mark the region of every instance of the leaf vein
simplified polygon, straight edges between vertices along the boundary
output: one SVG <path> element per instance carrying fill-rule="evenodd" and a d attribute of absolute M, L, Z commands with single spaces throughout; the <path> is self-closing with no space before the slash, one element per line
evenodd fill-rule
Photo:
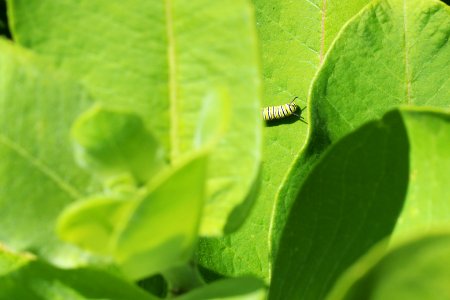
<path fill-rule="evenodd" d="M 62 179 L 62 177 L 56 173 L 38 159 L 36 158 L 25 149 L 8 138 L 4 135 L 0 133 L 0 143 L 11 150 L 26 161 L 33 167 L 44 175 L 57 185 L 61 190 L 67 194 L 73 199 L 77 199 L 81 198 L 81 193 L 68 183 Z"/>

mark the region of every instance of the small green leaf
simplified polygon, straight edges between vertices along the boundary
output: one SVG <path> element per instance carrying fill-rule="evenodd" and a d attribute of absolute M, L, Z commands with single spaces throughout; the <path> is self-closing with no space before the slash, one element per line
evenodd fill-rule
<path fill-rule="evenodd" d="M 93 299 L 125 299 L 156 300 L 157 298 L 152 296 L 121 278 L 111 275 L 106 272 L 88 268 L 71 269 L 69 270 L 56 268 L 42 261 L 37 260 L 34 256 L 24 253 L 17 254 L 0 248 L 0 300 L 23 299 L 31 300 L 54 299 L 72 299 L 76 300 Z M 3 269 L 4 264 L 10 264 L 11 260 L 17 261 L 21 261 L 20 265 L 13 269 Z"/>
<path fill-rule="evenodd" d="M 64 206 L 84 195 L 85 191 L 94 188 L 89 177 L 75 164 L 69 137 L 70 125 L 80 113 L 93 104 L 82 87 L 62 74 L 54 71 L 31 53 L 4 40 L 0 40 L 0 155 L 1 159 L 0 170 L 0 241 L 10 248 L 18 251 L 29 249 L 55 264 L 66 266 L 71 266 L 85 261 L 89 256 L 72 246 L 61 242 L 54 232 L 55 221 Z"/>
<path fill-rule="evenodd" d="M 68 207 L 60 217 L 58 224 L 58 231 L 62 239 L 69 241 L 89 250 L 112 257 L 126 274 L 132 278 L 137 279 L 169 269 L 187 262 L 190 258 L 196 242 L 201 214 L 203 208 L 206 176 L 206 154 L 199 154 L 170 169 L 152 181 L 149 186 L 145 187 L 135 194 L 123 195 L 117 197 L 107 196 L 95 196 L 75 203 Z"/>
<path fill-rule="evenodd" d="M 203 208 L 205 195 L 206 169 L 206 156 L 202 154 L 197 157 L 189 160 L 181 165 L 176 167 L 166 177 L 149 187 L 148 193 L 139 201 L 125 223 L 121 225 L 120 231 L 116 243 L 116 250 L 115 255 L 125 272 L 134 278 L 140 278 L 185 263 L 189 260 L 196 245 L 201 215 Z"/>
<path fill-rule="evenodd" d="M 304 183 L 292 208 L 282 237 L 271 284 L 270 299 L 323 299 L 335 281 L 342 273 L 375 244 L 386 237 L 404 234 L 404 232 L 423 231 L 436 226 L 450 226 L 450 212 L 448 208 L 449 190 L 444 188 L 449 181 L 450 167 L 450 114 L 431 110 L 409 108 L 388 113 L 381 121 L 374 121 L 366 124 L 349 134 L 330 147 L 312 170 Z M 425 152 L 427 157 L 436 158 L 436 162 L 424 157 Z M 417 215 L 411 215 L 410 209 L 415 209 Z M 429 186 L 438 188 L 429 191 Z"/>
<path fill-rule="evenodd" d="M 80 116 L 75 123 L 72 129 L 72 136 L 75 141 L 77 158 L 81 165 L 91 170 L 96 173 L 108 184 L 117 184 L 117 179 L 126 178 L 130 178 L 136 185 L 140 186 L 146 183 L 158 172 L 165 166 L 165 154 L 163 149 L 159 143 L 147 129 L 139 116 L 132 113 L 95 106 L 95 107 Z"/>
<path fill-rule="evenodd" d="M 217 281 L 208 285 L 197 289 L 183 296 L 175 298 L 178 300 L 217 300 L 221 299 L 226 300 L 261 300 L 265 299 L 265 286 L 261 281 L 251 277 L 241 277 L 243 278 L 224 279 L 226 280 Z"/>
<path fill-rule="evenodd" d="M 421 299 L 433 300 L 450 299 L 450 290 L 449 286 L 450 274 L 450 233 L 446 232 L 429 234 L 402 244 L 386 254 L 384 248 L 376 247 L 365 257 L 359 261 L 343 276 L 327 298 L 329 300 L 344 299 L 348 300 L 371 299 L 375 300 L 394 299 L 423 300 Z"/>
<path fill-rule="evenodd" d="M 58 233 L 61 238 L 69 242 L 76 244 L 85 249 L 105 255 L 112 255 L 114 250 L 114 236 L 120 223 L 129 216 L 137 200 L 133 199 L 126 199 L 123 197 L 115 196 L 98 195 L 81 200 L 72 204 L 66 209 L 63 212 L 59 218 L 57 228 Z"/>

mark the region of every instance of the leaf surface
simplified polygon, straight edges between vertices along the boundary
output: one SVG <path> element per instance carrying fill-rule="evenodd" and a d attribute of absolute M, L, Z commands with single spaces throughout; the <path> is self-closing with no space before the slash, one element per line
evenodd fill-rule
<path fill-rule="evenodd" d="M 261 41 L 262 68 L 264 84 L 263 106 L 279 105 L 289 102 L 296 96 L 300 97 L 296 103 L 303 109 L 306 105 L 306 98 L 311 81 L 332 41 L 343 24 L 369 2 L 368 0 L 337 1 L 333 0 L 324 1 L 314 0 L 292 1 L 284 0 L 280 1 L 254 0 L 258 33 Z M 220 274 L 233 275 L 243 275 L 251 273 L 268 280 L 270 274 L 272 255 L 276 252 L 275 248 L 281 232 L 274 232 L 273 220 L 276 214 L 286 215 L 288 210 L 276 212 L 274 208 L 279 199 L 277 195 L 280 186 L 290 179 L 286 177 L 295 159 L 300 152 L 307 137 L 308 125 L 297 120 L 295 116 L 288 119 L 267 124 L 263 133 L 263 160 L 260 190 L 256 204 L 248 220 L 238 232 L 219 240 L 202 240 L 198 256 L 203 266 Z"/>
<path fill-rule="evenodd" d="M 284 211 L 290 207 L 309 171 L 325 149 L 341 137 L 365 122 L 380 117 L 389 110 L 400 105 L 423 105 L 450 108 L 450 89 L 448 83 L 447 70 L 450 66 L 450 8 L 440 1 L 410 0 L 380 0 L 371 3 L 345 26 L 334 43 L 314 81 L 310 92 L 311 120 L 311 129 L 307 144 L 292 169 L 285 184 L 281 190 L 277 210 Z M 282 230 L 286 215 L 278 212 L 274 224 L 275 231 Z"/>
<path fill-rule="evenodd" d="M 397 227 L 398 220 L 411 220 L 409 208 L 418 203 L 417 198 L 430 184 L 427 178 L 433 178 L 432 186 L 444 186 L 449 182 L 450 166 L 450 154 L 447 150 L 450 142 L 450 114 L 422 109 L 405 109 L 391 111 L 380 121 L 373 121 L 364 125 L 342 138 L 330 148 L 315 166 L 305 181 L 289 216 L 276 261 L 269 299 L 323 299 L 338 277 L 360 257 L 379 241 L 393 234 L 398 236 L 403 231 Z M 450 226 L 450 212 L 448 208 L 449 191 L 442 189 L 436 189 L 423 200 L 434 210 L 443 209 L 435 217 L 427 211 L 418 212 L 421 216 L 421 231 L 426 230 L 432 226 Z M 439 159 L 440 164 L 433 164 L 433 160 L 427 160 L 429 163 L 417 164 L 424 152 Z M 413 179 L 416 173 L 421 174 L 417 181 Z M 412 229 L 419 230 L 418 221 Z"/>
<path fill-rule="evenodd" d="M 249 5 L 245 0 L 220 1 L 202 0 L 189 1 L 179 0 L 154 1 L 136 0 L 119 3 L 110 1 L 46 0 L 40 1 L 8 0 L 11 26 L 16 41 L 53 60 L 55 64 L 81 80 L 89 89 L 96 100 L 106 104 L 131 109 L 140 114 L 148 127 L 164 145 L 173 163 L 195 147 L 195 135 L 202 106 L 214 89 L 223 88 L 229 93 L 231 105 L 230 124 L 219 145 L 211 157 L 208 178 L 208 197 L 201 232 L 206 235 L 220 235 L 226 227 L 234 229 L 239 226 L 254 197 L 246 197 L 259 172 L 261 151 L 261 124 L 259 112 L 260 83 L 253 18 Z"/>
<path fill-rule="evenodd" d="M 57 264 L 66 266 L 83 262 L 87 256 L 68 244 L 63 243 L 55 236 L 54 227 L 56 218 L 65 205 L 84 195 L 92 186 L 90 179 L 74 162 L 69 136 L 70 126 L 78 114 L 89 106 L 91 101 L 82 87 L 62 75 L 49 68 L 29 52 L 0 39 L 0 155 L 1 159 L 0 170 L 0 242 L 17 251 L 27 249 Z"/>

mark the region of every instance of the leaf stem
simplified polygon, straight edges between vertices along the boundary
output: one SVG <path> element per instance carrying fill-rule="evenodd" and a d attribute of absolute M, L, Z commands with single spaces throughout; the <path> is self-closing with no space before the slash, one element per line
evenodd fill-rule
<path fill-rule="evenodd" d="M 205 285 L 205 283 L 198 270 L 196 265 L 192 263 L 187 263 L 187 264 L 170 269 L 162 273 L 168 284 L 169 296 L 177 296 L 183 294 L 192 290 L 198 287 Z"/>

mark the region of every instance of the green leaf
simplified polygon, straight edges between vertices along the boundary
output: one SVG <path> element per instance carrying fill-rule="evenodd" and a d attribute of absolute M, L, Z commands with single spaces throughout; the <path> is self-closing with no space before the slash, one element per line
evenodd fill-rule
<path fill-rule="evenodd" d="M 360 257 L 379 241 L 392 234 L 397 234 L 399 220 L 411 218 L 407 208 L 418 204 L 417 197 L 423 195 L 421 190 L 431 185 L 429 179 L 433 178 L 431 186 L 445 186 L 448 182 L 450 171 L 450 153 L 448 149 L 450 142 L 450 114 L 421 109 L 405 109 L 388 113 L 381 121 L 374 121 L 364 125 L 341 139 L 330 148 L 312 170 L 304 183 L 288 218 L 275 265 L 270 294 L 270 299 L 323 299 L 337 278 Z M 447 206 L 450 196 L 448 190 L 438 188 L 420 201 L 428 204 L 431 210 L 442 210 L 435 217 L 427 211 L 421 212 L 421 231 L 434 226 L 450 225 L 450 211 Z M 433 163 L 430 159 L 418 164 L 426 152 L 428 157 L 435 157 L 440 163 Z M 414 179 L 415 174 L 422 174 Z"/>
<path fill-rule="evenodd" d="M 331 300 L 338 299 L 404 299 L 419 300 L 424 299 L 435 300 L 450 299 L 450 290 L 449 286 L 450 278 L 450 236 L 447 232 L 437 233 L 426 235 L 403 244 L 386 254 L 383 248 L 376 247 L 365 257 L 356 263 L 339 281 L 327 299 Z"/>
<path fill-rule="evenodd" d="M 211 157 L 208 178 L 208 197 L 201 232 L 206 235 L 219 235 L 227 228 L 235 228 L 243 222 L 242 214 L 233 214 L 242 218 L 229 217 L 234 211 L 252 204 L 254 197 L 246 197 L 258 175 L 261 157 L 260 85 L 256 37 L 251 10 L 246 0 L 217 1 L 211 0 L 186 1 L 182 0 L 155 1 L 137 0 L 120 3 L 104 0 L 82 2 L 75 0 L 64 1 L 54 0 L 31 1 L 25 0 L 9 0 L 8 5 L 14 39 L 21 44 L 52 60 L 57 65 L 81 80 L 97 100 L 106 104 L 133 110 L 143 117 L 147 126 L 164 145 L 173 163 L 195 147 L 195 137 L 202 105 L 213 89 L 221 87 L 228 92 L 231 110 L 229 128 Z"/>
<path fill-rule="evenodd" d="M 204 189 L 206 173 L 206 158 L 203 154 L 197 158 L 190 160 L 177 168 L 165 179 L 149 188 L 148 195 L 138 203 L 133 212 L 129 217 L 127 224 L 123 227 L 117 240 L 116 257 L 126 272 L 136 277 L 148 275 L 185 263 L 191 258 L 193 249 L 196 245 L 200 219 L 204 202 Z"/>
<path fill-rule="evenodd" d="M 58 265 L 68 266 L 84 262 L 88 256 L 72 246 L 61 242 L 53 231 L 56 218 L 65 205 L 81 197 L 92 185 L 88 176 L 77 167 L 73 159 L 69 134 L 70 125 L 79 113 L 86 109 L 92 102 L 81 87 L 61 74 L 52 70 L 30 53 L 1 39 L 0 42 L 0 155 L 1 159 L 0 170 L 0 242 L 17 251 L 27 249 Z"/>
<path fill-rule="evenodd" d="M 168 170 L 165 174 L 152 181 L 148 187 L 142 189 L 136 194 L 124 195 L 119 197 L 107 196 L 95 196 L 72 204 L 61 216 L 58 223 L 58 232 L 63 239 L 93 251 L 112 256 L 125 274 L 132 278 L 140 278 L 169 269 L 187 262 L 190 258 L 196 242 L 199 226 L 199 222 L 204 202 L 204 192 L 206 165 L 206 157 L 204 153 L 192 158 Z"/>
<path fill-rule="evenodd" d="M 297 160 L 279 194 L 279 199 L 285 199 L 278 204 L 274 227 L 281 231 L 286 218 L 283 212 L 289 209 L 309 171 L 327 147 L 352 130 L 367 121 L 381 117 L 385 112 L 400 105 L 424 105 L 440 107 L 450 107 L 450 87 L 447 83 L 448 77 L 447 71 L 450 66 L 450 8 L 441 2 L 432 0 L 379 0 L 371 3 L 344 27 L 330 50 L 312 86 L 310 94 L 311 118 L 311 128 L 308 141 L 302 154 Z"/>
<path fill-rule="evenodd" d="M 141 119 L 138 115 L 118 110 L 108 109 L 96 106 L 79 117 L 72 128 L 72 136 L 75 140 L 78 159 L 81 165 L 86 167 L 96 173 L 109 184 L 122 178 L 128 178 L 138 186 L 145 184 L 163 168 L 165 164 L 165 155 L 164 150 L 152 135 L 145 127 Z"/>
<path fill-rule="evenodd" d="M 369 0 L 338 1 L 334 0 L 323 1 L 253 0 L 255 6 L 257 27 L 261 43 L 262 66 L 264 82 L 263 106 L 269 106 L 287 103 L 295 96 L 300 96 L 297 104 L 304 108 L 310 83 L 332 41 L 343 24 L 369 2 Z M 300 153 L 307 136 L 309 126 L 293 118 L 269 124 L 264 130 L 263 160 L 260 189 L 257 202 L 249 219 L 236 234 L 217 240 L 202 240 L 198 256 L 203 266 L 215 272 L 232 276 L 252 273 L 269 281 L 271 260 L 281 232 L 273 224 L 277 214 L 287 215 L 288 211 L 275 211 L 276 205 L 282 205 L 284 199 L 277 196 L 280 186 L 291 178 L 286 177 L 294 162 L 295 157 Z"/>
<path fill-rule="evenodd" d="M 201 288 L 199 288 L 183 296 L 175 298 L 178 300 L 213 300 L 217 299 L 242 300 L 261 300 L 265 299 L 265 286 L 261 281 L 251 277 L 244 277 L 240 278 L 227 279 L 215 282 Z"/>
<path fill-rule="evenodd" d="M 5 249 L 0 249 L 0 299 L 4 300 L 17 299 L 37 300 L 46 299 L 132 299 L 152 300 L 157 298 L 148 294 L 126 281 L 103 271 L 86 268 L 73 269 L 69 270 L 55 268 L 27 253 L 13 253 Z M 3 266 L 10 263 L 12 260 L 21 261 L 21 265 L 13 269 L 4 269 Z"/>

